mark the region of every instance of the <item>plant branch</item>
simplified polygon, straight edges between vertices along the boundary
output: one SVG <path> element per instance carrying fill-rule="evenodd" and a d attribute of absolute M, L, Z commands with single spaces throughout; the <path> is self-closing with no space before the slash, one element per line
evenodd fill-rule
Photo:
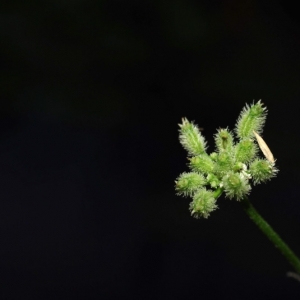
<path fill-rule="evenodd" d="M 263 218 L 256 210 L 250 202 L 247 197 L 244 197 L 241 201 L 241 203 L 245 211 L 253 222 L 258 226 L 261 230 L 269 239 L 280 251 L 294 268 L 299 275 L 300 273 L 300 260 L 284 241 L 281 238 L 273 229 Z"/>

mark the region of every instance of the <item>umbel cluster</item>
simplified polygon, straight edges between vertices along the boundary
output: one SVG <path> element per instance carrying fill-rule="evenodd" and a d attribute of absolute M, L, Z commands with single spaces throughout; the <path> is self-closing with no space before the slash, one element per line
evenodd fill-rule
<path fill-rule="evenodd" d="M 178 195 L 191 197 L 190 209 L 192 216 L 198 218 L 202 217 L 207 218 L 217 207 L 216 200 L 223 192 L 227 198 L 232 199 L 241 200 L 248 195 L 251 189 L 251 182 L 255 185 L 269 180 L 277 174 L 278 170 L 275 166 L 275 162 L 272 154 L 268 147 L 260 135 L 262 133 L 264 124 L 266 119 L 267 111 L 262 102 L 258 101 L 257 103 L 250 105 L 246 104 L 239 116 L 234 130 L 235 136 L 228 128 L 222 129 L 218 129 L 214 137 L 216 146 L 215 151 L 209 154 L 206 151 L 207 147 L 206 142 L 199 129 L 198 126 L 184 118 L 179 126 L 179 141 L 187 152 L 189 161 L 188 165 L 191 171 L 182 173 L 175 182 L 175 188 Z M 258 157 L 259 147 L 265 156 L 265 158 Z"/>

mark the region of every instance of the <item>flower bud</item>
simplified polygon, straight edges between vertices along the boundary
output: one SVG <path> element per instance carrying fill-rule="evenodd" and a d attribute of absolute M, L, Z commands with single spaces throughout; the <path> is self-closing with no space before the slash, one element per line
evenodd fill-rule
<path fill-rule="evenodd" d="M 251 163 L 249 169 L 249 171 L 252 177 L 254 184 L 258 184 L 264 182 L 265 182 L 276 176 L 278 170 L 279 169 L 275 168 L 274 164 L 265 159 L 257 159 Z"/>
<path fill-rule="evenodd" d="M 202 218 L 207 218 L 210 214 L 213 211 L 217 208 L 216 201 L 214 197 L 214 193 L 212 191 L 204 189 L 201 189 L 197 191 L 193 197 L 193 201 L 190 203 L 190 207 L 191 215 L 195 217 L 195 218 L 199 218 L 204 217 Z"/>
<path fill-rule="evenodd" d="M 220 184 L 220 180 L 213 174 L 208 174 L 207 178 L 205 179 L 207 179 L 207 183 L 209 183 L 212 188 L 216 189 Z"/>
<path fill-rule="evenodd" d="M 230 172 L 228 174 L 223 177 L 222 182 L 223 182 L 223 186 L 226 196 L 231 199 L 234 198 L 238 200 L 240 200 L 246 195 L 250 192 L 251 188 L 248 181 L 247 177 L 242 174 L 238 173 Z"/>
<path fill-rule="evenodd" d="M 189 172 L 191 173 L 182 173 L 175 182 L 176 183 L 175 188 L 177 192 L 178 195 L 191 196 L 192 194 L 206 183 L 204 176 L 198 173 L 194 172 Z"/>
<path fill-rule="evenodd" d="M 244 170 L 245 166 L 243 163 L 239 162 L 237 162 L 233 167 L 233 171 L 236 172 L 240 172 Z"/>
<path fill-rule="evenodd" d="M 256 104 L 252 104 L 250 107 L 247 103 L 246 105 L 242 111 L 237 122 L 235 130 L 237 135 L 240 139 L 249 138 L 253 137 L 254 135 L 253 131 L 256 131 L 257 133 L 261 133 L 266 119 L 267 110 L 259 100 Z"/>
<path fill-rule="evenodd" d="M 211 152 L 209 156 L 213 159 L 212 160 L 216 161 L 218 156 L 219 155 L 215 152 L 212 152 L 212 154 Z"/>
<path fill-rule="evenodd" d="M 194 156 L 199 155 L 205 153 L 206 147 L 206 143 L 199 129 L 196 125 L 191 122 L 190 122 L 185 118 L 182 119 L 182 124 L 179 124 L 180 129 L 179 130 L 180 133 L 179 138 L 180 142 L 184 148 L 185 149 L 187 150 L 189 156 Z"/>

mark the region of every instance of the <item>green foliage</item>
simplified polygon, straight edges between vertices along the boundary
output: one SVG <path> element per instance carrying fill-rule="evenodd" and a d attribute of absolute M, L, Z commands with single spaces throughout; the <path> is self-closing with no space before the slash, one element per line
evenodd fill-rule
<path fill-rule="evenodd" d="M 197 218 L 203 217 L 206 218 L 217 208 L 216 200 L 223 192 L 225 197 L 239 201 L 249 194 L 251 187 L 251 180 L 254 185 L 269 180 L 276 175 L 278 171 L 275 167 L 275 161 L 263 159 L 258 158 L 259 146 L 265 155 L 267 146 L 258 134 L 262 132 L 266 117 L 266 109 L 260 100 L 256 103 L 251 105 L 246 104 L 239 117 L 236 124 L 235 131 L 237 140 L 235 141 L 234 135 L 228 128 L 222 129 L 218 129 L 214 137 L 216 146 L 216 150 L 209 155 L 206 151 L 206 142 L 199 129 L 198 126 L 184 118 L 179 126 L 179 139 L 181 144 L 187 151 L 191 172 L 181 174 L 176 181 L 176 190 L 178 195 L 189 196 L 193 199 L 190 205 L 190 210 L 192 215 Z M 259 144 L 256 143 L 259 138 Z"/>

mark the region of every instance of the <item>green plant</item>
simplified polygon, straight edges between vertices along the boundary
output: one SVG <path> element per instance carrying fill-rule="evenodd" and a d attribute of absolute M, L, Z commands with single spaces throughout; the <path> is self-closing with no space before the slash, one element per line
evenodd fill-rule
<path fill-rule="evenodd" d="M 227 128 L 218 130 L 214 137 L 216 146 L 215 151 L 208 155 L 206 142 L 198 126 L 184 118 L 179 126 L 179 138 L 180 142 L 188 154 L 190 172 L 184 172 L 177 178 L 175 188 L 178 195 L 188 196 L 192 198 L 190 206 L 191 215 L 197 218 L 208 218 L 213 211 L 217 209 L 217 200 L 223 193 L 226 198 L 238 200 L 242 205 L 245 211 L 254 222 L 282 253 L 300 275 L 300 260 L 272 228 L 255 209 L 248 199 L 248 197 L 253 185 L 259 184 L 269 180 L 277 175 L 278 170 L 275 166 L 275 160 L 269 148 L 260 135 L 262 133 L 266 118 L 267 110 L 260 100 L 257 103 L 245 106 L 240 114 L 234 131 L 235 135 Z M 259 148 L 263 153 L 266 158 L 259 158 Z"/>

